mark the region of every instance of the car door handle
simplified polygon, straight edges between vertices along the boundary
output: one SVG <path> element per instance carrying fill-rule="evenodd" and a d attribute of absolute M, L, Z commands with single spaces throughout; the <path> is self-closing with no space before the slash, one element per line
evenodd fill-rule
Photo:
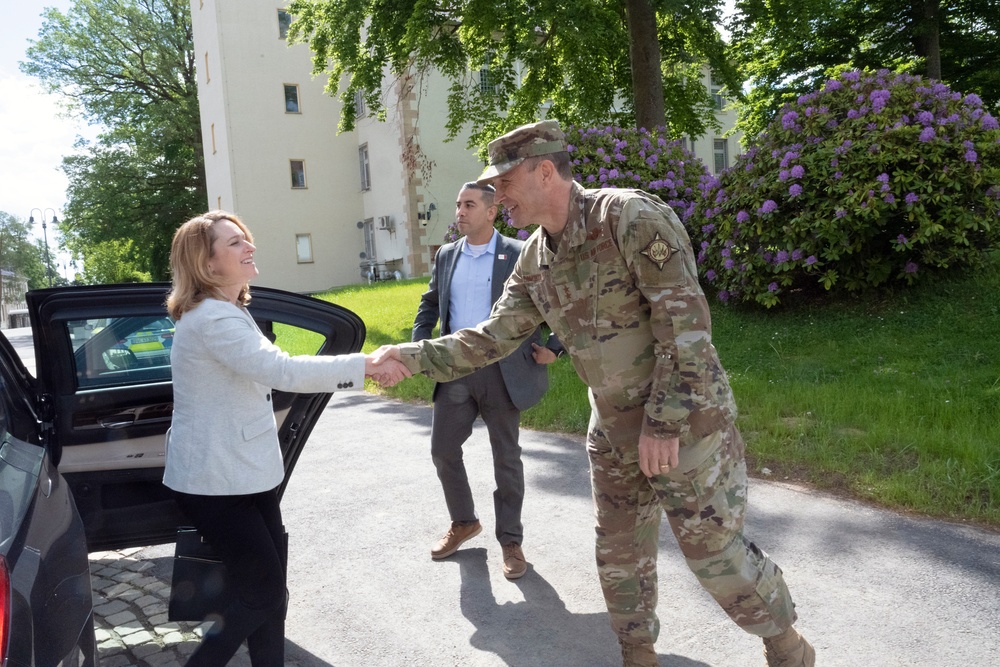
<path fill-rule="evenodd" d="M 136 420 L 136 415 L 134 414 L 116 415 L 106 418 L 102 418 L 98 421 L 103 428 L 117 429 L 125 428 L 133 425 Z"/>

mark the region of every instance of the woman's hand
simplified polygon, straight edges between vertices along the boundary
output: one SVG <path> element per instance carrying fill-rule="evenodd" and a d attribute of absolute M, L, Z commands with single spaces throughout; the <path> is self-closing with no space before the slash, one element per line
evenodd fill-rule
<path fill-rule="evenodd" d="M 405 378 L 411 377 L 411 373 L 400 360 L 397 351 L 395 356 L 384 355 L 384 346 L 374 353 L 366 355 L 365 362 L 365 376 L 372 379 L 383 386 L 389 387 L 393 386 Z"/>

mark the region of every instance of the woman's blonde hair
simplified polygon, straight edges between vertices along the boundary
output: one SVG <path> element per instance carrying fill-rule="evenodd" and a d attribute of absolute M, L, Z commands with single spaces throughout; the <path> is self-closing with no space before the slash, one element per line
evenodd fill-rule
<path fill-rule="evenodd" d="M 207 297 L 225 300 L 219 281 L 209 270 L 208 261 L 213 255 L 213 244 L 217 236 L 215 224 L 226 219 L 232 222 L 245 234 L 247 241 L 252 243 L 253 237 L 246 225 L 234 214 L 220 210 L 214 210 L 192 218 L 180 226 L 175 233 L 171 247 L 170 262 L 172 274 L 172 289 L 168 295 L 166 303 L 169 314 L 175 320 L 179 320 L 184 313 L 192 309 Z M 250 302 L 249 287 L 249 283 L 243 285 L 236 302 L 244 306 Z"/>

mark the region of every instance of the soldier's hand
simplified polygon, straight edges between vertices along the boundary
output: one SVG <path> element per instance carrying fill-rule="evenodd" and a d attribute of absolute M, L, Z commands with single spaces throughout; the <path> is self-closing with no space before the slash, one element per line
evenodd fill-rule
<path fill-rule="evenodd" d="M 390 387 L 411 376 L 410 372 L 400 361 L 392 359 L 383 360 L 376 365 L 372 355 L 366 355 L 365 364 L 365 375 L 383 386 Z"/>
<path fill-rule="evenodd" d="M 639 439 L 639 460 L 640 468 L 647 477 L 651 477 L 668 474 L 679 465 L 679 438 L 659 439 L 649 436 L 641 435 Z"/>
<path fill-rule="evenodd" d="M 398 346 L 392 345 L 383 345 L 369 355 L 375 365 L 383 364 L 388 360 L 392 360 L 401 361 L 401 355 Z"/>
<path fill-rule="evenodd" d="M 532 357 L 537 364 L 547 365 L 553 363 L 557 358 L 557 354 L 547 347 L 532 343 L 533 350 Z"/>

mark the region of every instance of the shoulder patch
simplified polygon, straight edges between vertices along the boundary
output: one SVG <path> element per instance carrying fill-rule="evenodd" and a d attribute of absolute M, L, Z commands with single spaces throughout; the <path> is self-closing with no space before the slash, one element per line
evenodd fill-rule
<path fill-rule="evenodd" d="M 662 238 L 658 231 L 653 238 L 640 253 L 652 262 L 657 265 L 658 269 L 662 271 L 664 265 L 679 250 L 669 245 L 667 241 Z"/>

